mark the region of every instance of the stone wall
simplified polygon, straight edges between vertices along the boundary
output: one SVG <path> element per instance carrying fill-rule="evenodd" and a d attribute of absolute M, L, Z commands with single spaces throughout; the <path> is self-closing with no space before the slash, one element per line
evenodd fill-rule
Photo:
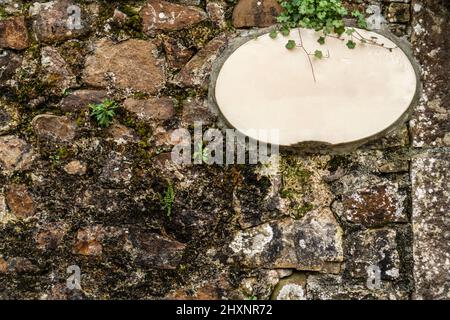
<path fill-rule="evenodd" d="M 71 299 L 117 298 L 236 299 L 450 299 L 449 259 L 450 157 L 449 54 L 450 8 L 447 0 L 346 1 L 346 5 L 381 13 L 387 28 L 412 43 L 412 48 L 421 67 L 424 94 L 411 120 L 389 135 L 346 154 L 327 155 L 282 153 L 278 170 L 265 166 L 174 165 L 170 160 L 170 132 L 199 120 L 206 126 L 215 127 L 217 122 L 207 105 L 210 66 L 229 40 L 248 28 L 270 26 L 281 8 L 275 0 L 90 1 L 86 0 L 34 1 L 0 0 L 0 266 L 0 298 Z M 90 117 L 88 105 L 102 102 L 107 97 L 121 104 L 112 126 L 102 128 Z M 81 288 L 68 288 L 67 279 L 72 275 L 70 266 L 78 266 L 81 272 Z M 176 193 L 171 213 L 160 202 L 170 184 Z M 80 21 L 75 17 L 80 7 Z M 372 280 L 379 273 L 381 281 Z"/>

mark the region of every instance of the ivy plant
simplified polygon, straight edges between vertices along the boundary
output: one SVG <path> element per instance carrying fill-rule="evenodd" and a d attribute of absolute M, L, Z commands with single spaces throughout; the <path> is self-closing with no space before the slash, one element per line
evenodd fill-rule
<path fill-rule="evenodd" d="M 383 47 L 385 45 L 377 43 L 376 37 L 366 38 L 354 28 L 345 28 L 344 18 L 350 15 L 356 19 L 358 27 L 362 29 L 367 29 L 367 25 L 365 15 L 357 9 L 350 13 L 343 5 L 341 0 L 281 0 L 280 3 L 283 9 L 277 20 L 282 27 L 272 30 L 269 35 L 274 40 L 280 32 L 284 36 L 289 35 L 292 29 L 297 29 L 299 36 L 299 43 L 291 39 L 285 45 L 286 49 L 291 50 L 298 47 L 302 49 L 308 57 L 315 82 L 316 80 L 311 56 L 320 59 L 329 58 L 329 52 L 325 55 L 322 50 L 316 50 L 313 52 L 309 52 L 304 48 L 300 28 L 312 29 L 321 34 L 317 40 L 320 45 L 325 45 L 327 37 L 337 38 L 344 41 L 341 36 L 345 34 L 349 36 L 346 45 L 349 49 L 355 49 L 357 45 L 357 41 Z M 395 48 L 385 48 L 391 50 Z"/>
<path fill-rule="evenodd" d="M 317 41 L 321 44 L 325 44 L 325 40 L 327 36 L 335 34 L 339 36 L 345 33 L 344 17 L 348 16 L 349 12 L 343 5 L 341 0 L 284 0 L 280 2 L 283 10 L 277 19 L 282 26 L 280 32 L 284 35 L 289 34 L 290 29 L 299 27 L 312 29 L 323 34 Z M 357 10 L 350 13 L 353 17 L 357 18 L 358 26 L 364 30 L 367 26 L 364 14 Z M 297 44 L 291 42 L 285 47 L 292 50 Z M 349 40 L 347 44 L 348 48 L 355 48 L 352 44 L 353 40 Z M 276 29 L 271 34 L 272 38 L 276 37 Z M 317 58 L 324 57 L 323 52 L 322 55 L 316 55 Z"/>

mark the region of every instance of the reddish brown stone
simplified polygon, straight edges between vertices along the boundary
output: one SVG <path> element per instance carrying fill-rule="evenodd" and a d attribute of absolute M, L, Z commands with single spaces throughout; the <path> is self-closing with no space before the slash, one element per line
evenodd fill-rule
<path fill-rule="evenodd" d="M 78 230 L 75 244 L 73 249 L 73 253 L 88 256 L 98 256 L 102 254 L 103 248 L 101 242 L 104 237 L 104 229 L 100 226 L 94 226 Z"/>
<path fill-rule="evenodd" d="M 182 125 L 185 127 L 193 126 L 197 122 L 201 122 L 205 126 L 211 125 L 214 120 L 214 115 L 210 111 L 206 100 L 198 98 L 187 98 L 183 103 Z"/>
<path fill-rule="evenodd" d="M 96 87 L 106 87 L 110 84 L 124 90 L 128 89 L 152 94 L 157 92 L 165 85 L 165 71 L 163 61 L 156 58 L 155 56 L 157 49 L 153 42 L 134 39 L 115 44 L 111 41 L 106 39 L 102 39 L 95 44 L 96 48 L 93 55 L 88 57 L 86 61 L 83 79 L 86 84 Z"/>
<path fill-rule="evenodd" d="M 26 186 L 24 185 L 11 185 L 8 189 L 6 194 L 6 198 L 7 204 L 12 213 L 18 218 L 27 218 L 35 215 L 35 204 Z"/>
<path fill-rule="evenodd" d="M 154 132 L 152 137 L 157 147 L 164 146 L 172 146 L 182 142 L 181 138 L 174 141 L 172 138 L 173 130 L 166 131 L 163 127 L 157 127 Z"/>
<path fill-rule="evenodd" d="M 31 18 L 33 21 L 33 30 L 39 41 L 46 42 L 53 42 L 76 38 L 88 33 L 88 16 L 80 6 L 80 27 L 70 27 L 69 22 L 70 14 L 68 11 L 69 6 L 77 4 L 69 0 L 59 0 L 45 3 L 40 3 L 36 2 L 31 6 L 30 11 Z"/>
<path fill-rule="evenodd" d="M 240 0 L 234 9 L 232 18 L 233 26 L 237 28 L 248 27 L 265 27 L 270 26 L 276 23 L 276 18 L 281 12 L 281 7 L 277 0 Z"/>
<path fill-rule="evenodd" d="M 124 108 L 133 114 L 135 114 L 139 119 L 146 120 L 166 120 L 171 118 L 174 114 L 174 103 L 172 98 L 168 97 L 162 97 L 158 98 L 153 97 L 143 100 L 139 100 L 131 98 L 125 100 L 124 104 Z"/>
<path fill-rule="evenodd" d="M 397 185 L 388 184 L 386 185 L 377 186 L 367 188 L 343 195 L 342 201 L 334 204 L 335 210 L 338 214 L 346 220 L 346 221 L 367 226 L 375 226 L 395 222 L 406 222 L 407 220 L 404 204 L 406 198 L 406 194 L 399 190 Z"/>
<path fill-rule="evenodd" d="M 36 267 L 29 259 L 21 257 L 11 257 L 7 259 L 0 258 L 0 274 L 3 273 L 3 274 L 8 273 L 25 273 L 34 271 L 37 269 Z"/>
<path fill-rule="evenodd" d="M 168 64 L 171 68 L 178 69 L 183 67 L 195 53 L 195 49 L 187 48 L 177 41 L 176 39 L 171 38 L 164 41 L 163 43 L 167 58 Z"/>
<path fill-rule="evenodd" d="M 210 19 L 214 24 L 216 26 L 220 28 L 225 28 L 226 26 L 226 20 L 225 15 L 227 7 L 227 5 L 225 2 L 218 0 L 214 0 L 212 1 L 208 1 L 207 3 L 206 10 L 208 15 Z"/>
<path fill-rule="evenodd" d="M 0 258 L 0 273 L 6 273 L 8 269 L 7 262 L 2 258 Z"/>
<path fill-rule="evenodd" d="M 79 90 L 70 94 L 64 98 L 61 102 L 61 107 L 62 111 L 67 112 L 79 111 L 88 108 L 90 104 L 99 104 L 103 102 L 107 97 L 107 92 L 102 90 Z"/>
<path fill-rule="evenodd" d="M 12 49 L 21 50 L 26 49 L 29 45 L 29 39 L 25 21 L 24 17 L 16 17 L 1 21 L 0 22 L 0 48 L 8 48 Z"/>
<path fill-rule="evenodd" d="M 9 135 L 11 136 L 0 136 L 0 168 L 3 172 L 9 174 L 15 171 L 20 171 L 25 170 L 29 168 L 34 159 L 34 153 L 32 147 L 27 143 L 23 140 L 15 136 Z"/>
<path fill-rule="evenodd" d="M 140 14 L 143 20 L 144 32 L 151 33 L 156 30 L 178 30 L 192 26 L 206 19 L 207 17 L 206 13 L 198 8 L 193 6 L 188 6 L 180 5 L 164 1 L 150 0 L 146 6 L 142 9 Z"/>
<path fill-rule="evenodd" d="M 134 142 L 138 141 L 138 139 L 134 131 L 131 129 L 123 125 L 119 124 L 112 124 L 108 129 L 107 133 L 110 138 L 117 144 L 125 144 L 130 142 Z"/>
<path fill-rule="evenodd" d="M 45 114 L 43 115 L 39 115 L 34 118 L 32 122 L 33 129 L 37 136 L 42 139 L 46 139 L 58 142 L 69 142 L 73 140 L 75 136 L 76 132 L 76 125 L 68 118 L 64 116 L 61 117 L 49 114 Z"/>
<path fill-rule="evenodd" d="M 180 86 L 189 87 L 207 87 L 209 82 L 209 77 L 212 67 L 213 62 L 224 48 L 227 43 L 227 35 L 222 34 L 212 40 L 189 61 L 174 78 L 174 83 Z"/>

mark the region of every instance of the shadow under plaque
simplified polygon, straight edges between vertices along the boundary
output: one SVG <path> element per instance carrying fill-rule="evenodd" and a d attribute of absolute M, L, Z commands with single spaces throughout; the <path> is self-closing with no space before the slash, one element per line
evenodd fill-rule
<path fill-rule="evenodd" d="M 380 45 L 358 42 L 355 49 L 350 49 L 345 45 L 350 36 L 346 35 L 340 39 L 327 37 L 325 45 L 318 44 L 319 33 L 308 29 L 292 29 L 289 36 L 278 34 L 275 39 L 270 38 L 267 28 L 246 36 L 235 37 L 214 64 L 209 91 L 209 102 L 214 111 L 219 114 L 228 127 L 234 128 L 250 138 L 288 148 L 295 148 L 306 151 L 348 151 L 372 140 L 382 137 L 406 121 L 420 96 L 421 90 L 418 64 L 414 61 L 407 43 L 386 32 L 374 32 L 356 29 L 364 38 L 373 39 Z M 302 42 L 310 57 L 298 46 L 291 50 L 284 48 L 288 40 L 293 40 L 298 44 Z M 318 59 L 313 55 L 316 50 L 323 51 L 324 59 Z"/>

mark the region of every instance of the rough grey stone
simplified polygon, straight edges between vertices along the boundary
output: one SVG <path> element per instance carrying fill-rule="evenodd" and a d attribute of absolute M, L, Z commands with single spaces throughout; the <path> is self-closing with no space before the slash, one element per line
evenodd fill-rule
<path fill-rule="evenodd" d="M 346 281 L 339 275 L 310 275 L 307 280 L 307 284 L 306 288 L 308 300 L 388 300 L 404 300 L 408 299 L 408 292 L 400 290 L 388 282 L 382 282 L 380 289 L 370 289 L 363 284 L 357 284 Z"/>
<path fill-rule="evenodd" d="M 243 266 L 253 268 L 259 267 L 270 268 L 294 268 L 300 270 L 308 270 L 319 271 L 327 268 L 330 263 L 343 262 L 342 231 L 329 209 L 324 209 L 320 211 L 313 211 L 309 213 L 301 220 L 296 220 L 289 218 L 274 222 L 265 224 L 238 232 L 229 245 L 233 261 Z"/>
<path fill-rule="evenodd" d="M 448 76 L 448 71 L 450 68 L 450 60 L 448 56 L 450 45 L 448 38 L 450 31 L 450 13 L 446 2 L 437 1 L 424 3 L 423 1 L 412 0 L 412 5 L 414 9 L 412 27 L 413 27 L 412 42 L 415 56 L 421 66 L 422 71 L 423 97 L 416 109 L 410 123 L 413 143 L 414 147 L 441 147 L 450 146 L 450 139 L 447 137 L 450 132 L 450 106 L 448 100 L 448 93 L 450 90 L 450 82 Z"/>
<path fill-rule="evenodd" d="M 379 229 L 360 231 L 355 232 L 349 235 L 346 240 L 346 256 L 345 271 L 353 278 L 368 279 L 368 273 L 367 269 L 373 266 L 379 268 L 381 272 L 381 280 L 390 280 L 397 279 L 400 275 L 400 259 L 397 247 L 396 237 L 397 235 L 396 230 L 384 228 L 385 229 Z"/>
<path fill-rule="evenodd" d="M 413 158 L 412 165 L 413 212 L 412 217 L 414 236 L 414 268 L 415 288 L 414 299 L 450 299 L 450 276 L 449 272 L 450 246 L 450 153 L 434 153 L 430 152 L 419 155 Z"/>
<path fill-rule="evenodd" d="M 21 65 L 23 60 L 22 56 L 12 51 L 8 51 L 6 50 L 0 53 L 0 87 L 4 86 L 5 85 L 7 80 L 11 79 L 14 75 L 16 71 Z"/>
<path fill-rule="evenodd" d="M 4 104 L 0 101 L 0 134 L 3 134 L 15 128 L 18 124 L 19 119 L 17 110 L 14 107 Z"/>
<path fill-rule="evenodd" d="M 42 81 L 52 88 L 52 91 L 56 94 L 62 94 L 68 89 L 76 85 L 76 77 L 72 71 L 69 67 L 64 59 L 57 49 L 53 47 L 48 46 L 41 49 L 41 64 L 43 71 Z"/>

